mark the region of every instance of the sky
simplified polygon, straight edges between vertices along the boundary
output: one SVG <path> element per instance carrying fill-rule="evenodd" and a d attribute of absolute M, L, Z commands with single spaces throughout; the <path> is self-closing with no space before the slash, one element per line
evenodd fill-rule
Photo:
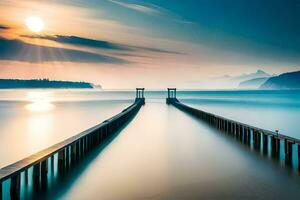
<path fill-rule="evenodd" d="M 86 81 L 101 85 L 105 88 L 110 89 L 143 87 L 155 89 L 169 87 L 192 88 L 226 88 L 225 84 L 211 83 L 223 75 L 237 76 L 241 74 L 253 73 L 259 69 L 264 70 L 271 74 L 278 74 L 290 71 L 300 70 L 300 0 L 143 0 L 27 0 L 23 1 L 15 0 L 0 0 L 0 78 L 17 78 L 21 79 L 44 78 L 60 80 Z M 37 33 L 31 30 L 26 23 L 33 16 L 41 19 L 44 25 L 42 31 Z"/>

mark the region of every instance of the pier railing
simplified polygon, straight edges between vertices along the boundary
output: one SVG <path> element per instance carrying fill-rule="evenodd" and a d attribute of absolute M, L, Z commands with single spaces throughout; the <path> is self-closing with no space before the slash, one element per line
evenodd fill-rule
<path fill-rule="evenodd" d="M 225 133 L 231 135 L 239 140 L 243 143 L 249 145 L 255 149 L 262 152 L 266 154 L 272 155 L 273 157 L 278 158 L 282 155 L 285 162 L 290 165 L 296 165 L 300 170 L 300 140 L 295 138 L 291 137 L 271 131 L 263 129 L 243 123 L 220 116 L 207 112 L 188 106 L 180 102 L 176 97 L 176 90 L 175 88 L 171 88 L 167 90 L 175 90 L 175 92 L 169 91 L 168 93 L 167 104 L 171 104 L 179 109 L 188 113 L 206 122 L 210 125 Z M 293 157 L 297 157 L 298 163 L 293 163 Z M 175 95 L 171 96 L 170 94 L 175 94 Z"/>
<path fill-rule="evenodd" d="M 39 190 L 45 184 L 47 184 L 47 177 L 48 171 L 52 171 L 56 170 L 57 175 L 63 174 L 68 169 L 79 162 L 84 159 L 86 154 L 93 149 L 102 144 L 124 126 L 128 122 L 132 119 L 139 110 L 145 103 L 144 94 L 143 96 L 144 90 L 137 89 L 138 95 L 134 103 L 115 116 L 81 133 L 63 141 L 48 148 L 10 165 L 0 169 L 0 200 L 3 198 L 4 188 L 4 184 L 8 185 L 8 192 L 11 199 L 19 199 L 22 187 L 27 187 L 30 179 L 32 190 Z"/>

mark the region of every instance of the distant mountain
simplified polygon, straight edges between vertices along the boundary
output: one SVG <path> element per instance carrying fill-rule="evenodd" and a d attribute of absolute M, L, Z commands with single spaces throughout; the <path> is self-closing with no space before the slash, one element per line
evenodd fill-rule
<path fill-rule="evenodd" d="M 80 82 L 62 81 L 53 81 L 46 79 L 35 79 L 29 80 L 9 79 L 0 79 L 0 89 L 5 89 L 24 88 L 93 88 L 93 84 L 85 82 Z"/>
<path fill-rule="evenodd" d="M 270 78 L 268 77 L 265 77 L 261 78 L 257 78 L 241 82 L 239 85 L 239 88 L 242 89 L 257 89 Z"/>
<path fill-rule="evenodd" d="M 200 84 L 207 86 L 215 88 L 220 88 L 224 89 L 226 88 L 230 89 L 235 88 L 239 88 L 240 83 L 246 81 L 259 78 L 268 78 L 274 76 L 260 69 L 253 73 L 245 74 L 237 75 L 239 76 L 226 75 L 212 79 L 203 83 L 203 82 Z"/>
<path fill-rule="evenodd" d="M 262 89 L 300 89 L 300 71 L 298 71 L 294 72 L 284 73 L 278 76 L 270 78 L 263 84 L 259 87 Z"/>
<path fill-rule="evenodd" d="M 239 82 L 243 81 L 259 78 L 265 78 L 273 76 L 269 74 L 262 70 L 258 70 L 254 73 L 244 74 L 234 77 L 231 77 L 231 80 L 237 81 L 241 81 Z"/>

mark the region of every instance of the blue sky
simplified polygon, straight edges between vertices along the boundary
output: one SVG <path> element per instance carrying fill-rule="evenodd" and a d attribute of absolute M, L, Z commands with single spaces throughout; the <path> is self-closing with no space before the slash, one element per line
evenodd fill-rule
<path fill-rule="evenodd" d="M 166 38 L 170 38 L 203 44 L 216 48 L 240 51 L 245 51 L 245 53 L 261 53 L 261 47 L 263 46 L 269 51 L 264 53 L 278 56 L 278 53 L 285 57 L 299 61 L 300 43 L 300 1 L 266 0 L 264 1 L 258 0 L 187 0 L 183 1 L 177 0 L 170 1 L 162 0 L 117 1 L 110 0 L 116 4 L 124 6 L 110 6 L 117 10 L 117 14 L 112 18 L 131 25 L 144 27 L 151 34 Z"/>
<path fill-rule="evenodd" d="M 130 87 L 141 85 L 151 87 L 163 87 L 171 85 L 186 87 L 202 87 L 200 80 L 209 79 L 227 74 L 235 75 L 252 72 L 261 69 L 274 73 L 300 70 L 300 1 L 294 0 L 187 0 L 84 0 L 44 1 L 30 0 L 23 2 L 15 0 L 6 0 L 0 3 L 0 31 L 2 44 L 7 45 L 0 53 L 0 66 L 4 69 L 0 72 L 0 77 L 34 78 L 41 77 L 56 79 L 84 80 L 101 83 L 105 86 L 114 88 L 123 85 Z M 30 15 L 39 16 L 45 21 L 45 29 L 40 35 L 34 35 L 24 28 L 24 19 Z M 54 55 L 39 59 L 41 55 L 29 59 L 27 55 L 41 48 L 43 52 L 55 51 Z M 21 52 L 9 47 L 17 44 L 22 46 L 26 53 Z M 45 51 L 44 44 L 51 45 Z M 71 72 L 66 75 L 63 70 Z M 82 54 L 82 60 L 77 58 Z M 62 51 L 64 55 L 57 55 Z"/>

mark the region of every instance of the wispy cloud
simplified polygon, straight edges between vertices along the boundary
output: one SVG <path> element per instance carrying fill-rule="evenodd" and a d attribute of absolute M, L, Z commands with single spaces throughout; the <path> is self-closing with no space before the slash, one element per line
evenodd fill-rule
<path fill-rule="evenodd" d="M 120 6 L 145 14 L 158 17 L 163 17 L 168 18 L 168 19 L 177 23 L 186 24 L 193 24 L 193 22 L 183 19 L 175 14 L 166 9 L 153 4 L 145 4 L 129 3 L 117 0 L 107 0 L 109 1 Z"/>
<path fill-rule="evenodd" d="M 133 3 L 127 3 L 116 0 L 108 0 L 111 2 L 126 8 L 130 9 L 147 14 L 152 15 L 156 15 L 160 14 L 160 10 L 154 7 Z"/>

